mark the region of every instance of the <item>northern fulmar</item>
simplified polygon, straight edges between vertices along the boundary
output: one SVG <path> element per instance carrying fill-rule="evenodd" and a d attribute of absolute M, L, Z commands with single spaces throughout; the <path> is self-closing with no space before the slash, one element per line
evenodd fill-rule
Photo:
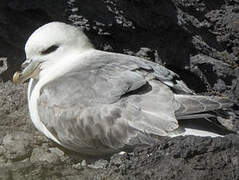
<path fill-rule="evenodd" d="M 198 95 L 188 88 L 178 75 L 165 67 L 156 63 L 137 57 L 116 53 L 100 51 L 95 49 L 85 34 L 77 27 L 60 22 L 51 22 L 37 29 L 28 39 L 25 46 L 26 60 L 23 64 L 23 71 L 15 73 L 13 79 L 15 83 L 25 81 L 30 78 L 28 90 L 28 102 L 31 119 L 36 128 L 49 138 L 68 149 L 90 155 L 103 155 L 121 151 L 128 148 L 133 148 L 140 145 L 151 145 L 158 141 L 160 136 L 168 136 L 172 137 L 182 135 L 213 136 L 220 136 L 220 134 L 200 129 L 195 126 L 191 127 L 178 126 L 183 119 L 190 119 L 193 125 L 200 118 L 207 118 L 213 115 L 209 112 L 232 106 L 231 101 L 222 97 Z"/>

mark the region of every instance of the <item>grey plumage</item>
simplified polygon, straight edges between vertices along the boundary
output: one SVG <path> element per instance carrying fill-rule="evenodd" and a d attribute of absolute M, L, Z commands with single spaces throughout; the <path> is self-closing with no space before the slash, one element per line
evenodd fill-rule
<path fill-rule="evenodd" d="M 38 109 L 40 118 L 45 125 L 58 139 L 65 147 L 88 154 L 112 153 L 123 149 L 127 146 L 134 146 L 141 144 L 151 144 L 155 142 L 149 135 L 165 136 L 179 127 L 176 118 L 181 116 L 185 118 L 193 114 L 203 112 L 210 111 L 231 105 L 227 99 L 216 97 L 198 96 L 193 94 L 175 73 L 157 64 L 146 61 L 140 58 L 120 54 L 110 53 L 94 50 L 94 57 L 85 55 L 84 57 L 89 63 L 82 64 L 63 76 L 48 83 L 41 90 L 41 94 L 38 100 Z M 179 91 L 185 94 L 174 94 L 172 90 Z"/>
<path fill-rule="evenodd" d="M 105 155 L 141 145 L 152 145 L 159 139 L 154 137 L 164 136 L 189 135 L 218 136 L 219 134 L 202 131 L 181 126 L 182 119 L 203 118 L 207 118 L 212 116 L 211 111 L 231 106 L 232 102 L 224 98 L 204 96 L 199 96 L 190 90 L 177 74 L 158 64 L 136 57 L 126 55 L 95 50 L 92 45 L 82 31 L 73 26 L 58 22 L 52 22 L 41 27 L 34 32 L 29 38 L 25 46 L 27 60 L 23 63 L 27 65 L 21 73 L 17 72 L 13 78 L 15 82 L 22 82 L 30 78 L 28 93 L 29 110 L 32 121 L 36 128 L 49 138 L 66 148 L 85 154 L 94 155 Z M 197 128 L 197 125 L 192 120 L 193 125 Z"/>

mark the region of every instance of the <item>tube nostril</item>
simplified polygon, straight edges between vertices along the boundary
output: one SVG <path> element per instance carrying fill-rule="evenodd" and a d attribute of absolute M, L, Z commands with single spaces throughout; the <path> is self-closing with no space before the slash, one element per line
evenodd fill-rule
<path fill-rule="evenodd" d="M 21 66 L 21 68 L 22 70 L 26 68 L 29 64 L 30 63 L 23 63 Z"/>
<path fill-rule="evenodd" d="M 31 60 L 32 59 L 26 59 L 21 65 L 21 69 L 23 70 L 24 69 L 30 64 Z"/>

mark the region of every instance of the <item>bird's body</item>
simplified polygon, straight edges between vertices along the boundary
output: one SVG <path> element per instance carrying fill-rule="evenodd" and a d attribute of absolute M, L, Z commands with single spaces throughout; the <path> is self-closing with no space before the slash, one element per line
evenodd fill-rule
<path fill-rule="evenodd" d="M 211 132 L 187 130 L 178 134 L 177 129 L 179 128 L 178 120 L 198 117 L 203 118 L 208 116 L 206 112 L 215 110 L 230 106 L 231 102 L 224 98 L 195 95 L 180 79 L 178 75 L 162 66 L 152 62 L 136 57 L 120 54 L 101 51 L 94 49 L 83 33 L 75 27 L 62 23 L 54 22 L 46 25 L 35 31 L 26 44 L 26 53 L 29 59 L 41 59 L 37 65 L 34 64 L 34 75 L 29 84 L 28 95 L 29 109 L 31 118 L 35 126 L 39 130 L 49 138 L 61 145 L 69 149 L 85 154 L 96 155 L 116 152 L 139 145 L 150 145 L 157 141 L 151 136 L 172 136 L 189 134 L 207 136 L 215 136 L 220 135 Z M 55 32 L 59 33 L 59 37 L 54 38 Z M 54 33 L 47 34 L 49 31 Z M 73 34 L 68 35 L 69 31 Z M 78 39 L 77 36 L 83 36 Z"/>

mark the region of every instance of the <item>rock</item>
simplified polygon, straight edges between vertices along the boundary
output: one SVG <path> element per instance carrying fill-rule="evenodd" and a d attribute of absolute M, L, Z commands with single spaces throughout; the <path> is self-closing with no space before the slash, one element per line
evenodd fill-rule
<path fill-rule="evenodd" d="M 4 83 L 2 82 L 0 82 L 0 88 L 1 86 L 0 93 L 0 111 L 2 111 L 2 113 L 9 114 L 10 112 L 14 112 L 17 111 L 22 108 L 25 108 L 27 103 L 27 95 L 26 90 L 27 86 L 25 85 L 21 85 L 17 86 L 13 85 L 13 83 L 9 81 L 8 81 Z"/>
<path fill-rule="evenodd" d="M 33 163 L 43 162 L 47 162 L 51 164 L 56 164 L 60 163 L 60 160 L 59 153 L 53 150 L 49 151 L 48 150 L 44 148 L 38 147 L 39 148 L 34 148 L 31 155 L 30 160 Z"/>
<path fill-rule="evenodd" d="M 62 151 L 58 148 L 54 147 L 55 148 L 49 148 L 49 150 L 51 153 L 55 153 L 56 154 L 60 157 L 64 156 L 64 152 Z"/>
<path fill-rule="evenodd" d="M 159 142 L 159 144 L 153 147 L 144 149 L 137 149 L 133 155 L 127 157 L 127 161 L 126 166 L 120 166 L 120 173 L 126 175 L 127 178 L 134 177 L 137 179 L 148 179 L 146 178 L 155 179 L 203 179 L 237 179 L 239 175 L 231 172 L 239 170 L 238 162 L 239 152 L 236 150 L 239 146 L 239 136 L 228 136 L 224 138 L 206 138 L 189 136 L 187 137 L 179 137 L 171 139 L 166 138 Z M 230 162 L 234 161 L 236 165 L 232 167 Z"/>
<path fill-rule="evenodd" d="M 10 180 L 11 178 L 10 170 L 9 169 L 1 168 L 0 169 L 0 180 Z"/>
<path fill-rule="evenodd" d="M 35 129 L 31 127 L 29 127 L 31 123 L 30 124 L 29 116 L 27 108 L 27 96 L 26 92 L 27 84 L 19 85 L 17 86 L 13 85 L 13 83 L 9 81 L 5 82 L 5 83 L 0 81 L 0 134 L 0 143 L 2 143 L 2 140 L 7 133 L 11 133 L 13 130 L 16 131 L 21 131 L 24 129 L 28 131 L 32 131 Z"/>
<path fill-rule="evenodd" d="M 14 132 L 10 134 L 8 134 L 3 138 L 3 142 L 2 144 L 3 146 L 6 150 L 5 154 L 4 152 L 6 158 L 13 161 L 17 161 L 22 160 L 28 157 L 31 152 L 32 149 L 30 144 L 31 142 L 31 135 L 24 132 Z"/>
<path fill-rule="evenodd" d="M 197 54 L 199 55 L 192 56 L 190 59 L 191 64 L 190 69 L 192 73 L 193 73 L 200 78 L 203 82 L 203 83 L 207 85 L 207 90 L 210 91 L 216 91 L 219 93 L 214 95 L 221 95 L 223 94 L 233 100 L 237 101 L 238 97 L 232 86 L 238 78 L 237 69 L 239 68 L 232 68 L 232 65 L 222 61 L 202 54 Z"/>
<path fill-rule="evenodd" d="M 4 154 L 6 153 L 6 149 L 2 146 L 0 146 L 0 164 L 3 163 L 7 162 L 7 159 Z"/>
<path fill-rule="evenodd" d="M 234 80 L 232 84 L 232 88 L 233 92 L 237 98 L 238 96 L 239 98 L 239 68 L 238 68 L 236 69 L 235 70 L 235 76 L 238 78 L 234 79 Z"/>
<path fill-rule="evenodd" d="M 110 166 L 114 166 L 118 167 L 123 163 L 123 159 L 124 155 L 116 154 L 114 154 L 111 158 L 110 162 Z"/>
<path fill-rule="evenodd" d="M 1 57 L 0 60 L 0 74 L 1 74 L 8 69 L 7 62 L 7 58 L 5 57 Z"/>
<path fill-rule="evenodd" d="M 88 165 L 87 167 L 94 169 L 105 169 L 107 167 L 108 163 L 108 161 L 106 160 L 101 159 L 99 160 L 98 160 L 93 164 Z"/>

